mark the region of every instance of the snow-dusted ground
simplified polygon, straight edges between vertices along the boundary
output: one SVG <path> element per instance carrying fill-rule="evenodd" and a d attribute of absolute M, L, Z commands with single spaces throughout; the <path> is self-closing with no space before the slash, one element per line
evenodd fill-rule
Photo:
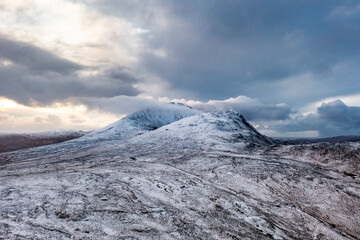
<path fill-rule="evenodd" d="M 359 143 L 333 145 L 319 144 L 288 146 L 276 145 L 274 141 L 258 133 L 238 113 L 231 111 L 196 115 L 170 112 L 170 116 L 178 116 L 165 121 L 157 119 L 169 119 L 167 111 L 153 117 L 150 109 L 142 119 L 140 125 L 132 123 L 129 129 L 122 119 L 111 127 L 90 136 L 59 144 L 14 152 L 0 155 L 0 238 L 11 239 L 360 239 L 360 212 Z M 160 124 L 144 128 L 154 121 Z M 341 149 L 342 155 L 337 153 L 332 147 Z"/>

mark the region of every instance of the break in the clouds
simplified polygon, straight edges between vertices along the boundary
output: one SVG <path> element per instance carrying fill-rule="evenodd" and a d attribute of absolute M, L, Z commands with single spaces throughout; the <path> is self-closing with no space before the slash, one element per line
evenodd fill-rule
<path fill-rule="evenodd" d="M 359 134 L 359 122 L 355 120 L 360 102 L 353 97 L 350 105 L 331 105 L 326 99 L 342 96 L 341 100 L 360 94 L 360 24 L 360 4 L 356 0 L 342 1 L 331 0 L 315 1 L 304 0 L 291 2 L 282 0 L 268 1 L 230 1 L 202 0 L 197 1 L 109 0 L 34 0 L 30 1 L 12 0 L 2 0 L 0 4 L 0 96 L 7 98 L 28 106 L 52 106 L 56 104 L 80 104 L 89 109 L 100 109 L 99 113 L 127 114 L 140 107 L 159 104 L 157 99 L 180 100 L 202 111 L 212 111 L 232 108 L 240 112 L 266 133 L 277 136 L 286 133 L 313 131 L 322 136 L 337 134 Z M 311 105 L 317 106 L 305 114 L 302 110 Z M 342 115 L 333 113 L 342 109 Z"/>

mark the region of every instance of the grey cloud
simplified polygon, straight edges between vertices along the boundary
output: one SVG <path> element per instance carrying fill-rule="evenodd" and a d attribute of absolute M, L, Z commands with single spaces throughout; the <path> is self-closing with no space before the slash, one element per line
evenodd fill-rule
<path fill-rule="evenodd" d="M 335 125 L 345 129 L 349 129 L 360 128 L 360 107 L 346 106 L 348 105 L 344 104 L 341 100 L 337 100 L 329 103 L 323 103 L 317 110 L 318 113 L 321 119 L 323 119 Z"/>
<path fill-rule="evenodd" d="M 105 70 L 105 75 L 111 78 L 120 80 L 127 83 L 134 83 L 139 82 L 139 78 L 133 75 L 133 73 L 131 73 L 130 69 L 123 67 L 119 66 L 107 70 L 106 72 Z"/>
<path fill-rule="evenodd" d="M 11 40 L 0 36 L 0 59 L 10 60 L 12 62 L 25 67 L 32 71 L 43 73 L 44 72 L 54 72 L 62 74 L 67 74 L 80 69 L 84 67 L 73 62 L 61 58 L 52 53 L 35 46 L 28 43 Z"/>
<path fill-rule="evenodd" d="M 97 99 L 89 98 L 80 98 L 76 99 L 76 102 L 84 104 L 91 109 L 96 109 L 101 111 L 106 112 L 117 114 L 129 114 L 148 107 L 164 106 L 165 104 L 152 99 L 148 99 L 128 96 L 118 96 L 110 98 L 101 98 Z"/>
<path fill-rule="evenodd" d="M 4 96 L 24 104 L 34 104 L 47 105 L 58 100 L 63 100 L 70 97 L 112 97 L 120 95 L 127 95 L 134 96 L 140 93 L 132 84 L 134 84 L 128 78 L 118 79 L 109 78 L 106 74 L 99 74 L 95 76 L 87 77 L 80 77 L 75 74 L 64 75 L 55 73 L 46 73 L 39 75 L 35 75 L 24 67 L 15 65 L 13 66 L 0 68 L 0 86 L 0 96 Z"/>
<path fill-rule="evenodd" d="M 318 108 L 316 113 L 305 115 L 299 115 L 286 121 L 280 123 L 276 123 L 270 124 L 270 128 L 280 132 L 291 132 L 314 131 L 319 131 L 320 137 L 325 137 L 341 135 L 360 135 L 360 107 L 348 106 L 340 100 L 338 100 L 328 103 L 324 103 Z"/>
<path fill-rule="evenodd" d="M 77 70 L 81 69 L 86 71 L 85 67 L 61 58 L 49 52 L 27 43 L 0 38 L 0 58 L 13 62 L 9 65 L 0 64 L 0 96 L 4 96 L 17 101 L 23 104 L 31 104 L 48 105 L 55 101 L 63 100 L 72 97 L 112 97 L 120 95 L 125 95 L 134 96 L 139 94 L 139 90 L 133 85 L 143 80 L 133 73 L 127 68 L 119 66 L 103 71 L 96 75 L 84 76 L 77 74 Z"/>
<path fill-rule="evenodd" d="M 47 115 L 46 117 L 42 117 L 38 116 L 34 118 L 34 122 L 36 123 L 47 124 L 58 125 L 58 126 L 62 124 L 62 121 L 60 117 L 56 115 L 52 114 Z"/>
<path fill-rule="evenodd" d="M 324 123 L 320 120 L 318 115 L 313 113 L 312 114 L 304 115 L 298 115 L 292 118 L 285 121 L 276 122 L 271 124 L 269 124 L 269 128 L 280 132 L 297 132 L 310 131 L 314 131 L 318 130 L 323 126 L 320 126 Z"/>

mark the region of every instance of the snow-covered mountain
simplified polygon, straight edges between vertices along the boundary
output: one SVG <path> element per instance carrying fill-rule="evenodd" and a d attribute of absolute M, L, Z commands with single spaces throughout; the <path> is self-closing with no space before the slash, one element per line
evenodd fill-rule
<path fill-rule="evenodd" d="M 184 149 L 197 151 L 196 148 L 207 149 L 213 149 L 234 151 L 247 148 L 251 148 L 274 144 L 274 140 L 261 134 L 252 126 L 248 123 L 242 115 L 235 111 L 231 110 L 225 111 L 199 114 L 185 118 L 162 127 L 143 135 L 135 137 L 130 140 L 131 145 L 140 146 L 145 146 L 145 150 L 147 145 L 155 146 L 161 151 L 165 149 L 172 149 L 172 151 L 177 151 L 177 149 Z M 167 146 L 162 146 L 163 144 Z"/>
<path fill-rule="evenodd" d="M 132 114 L 105 128 L 78 139 L 58 144 L 0 154 L 0 239 L 244 239 L 360 239 L 360 176 L 359 169 L 360 143 L 295 145 L 284 145 L 257 132 L 239 113 L 232 111 L 212 113 L 200 113 L 183 106 L 175 108 L 148 109 Z"/>

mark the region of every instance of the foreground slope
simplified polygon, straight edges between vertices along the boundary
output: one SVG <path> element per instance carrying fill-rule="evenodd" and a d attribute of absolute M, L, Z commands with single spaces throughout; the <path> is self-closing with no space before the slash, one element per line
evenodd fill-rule
<path fill-rule="evenodd" d="M 161 239 L 360 239 L 360 233 L 360 181 L 358 171 L 350 174 L 310 158 L 309 151 L 317 155 L 317 148 L 298 149 L 294 154 L 290 147 L 274 145 L 273 140 L 260 134 L 240 115 L 232 111 L 195 115 L 127 138 L 98 140 L 95 145 L 86 148 L 77 145 L 91 144 L 86 141 L 72 141 L 72 145 L 66 144 L 59 145 L 62 151 L 47 147 L 0 155 L 0 238 L 13 239 Z M 357 155 L 360 146 L 354 142 L 352 149 Z M 333 161 L 329 154 L 327 162 Z M 344 162 L 349 160 L 344 156 Z"/>

